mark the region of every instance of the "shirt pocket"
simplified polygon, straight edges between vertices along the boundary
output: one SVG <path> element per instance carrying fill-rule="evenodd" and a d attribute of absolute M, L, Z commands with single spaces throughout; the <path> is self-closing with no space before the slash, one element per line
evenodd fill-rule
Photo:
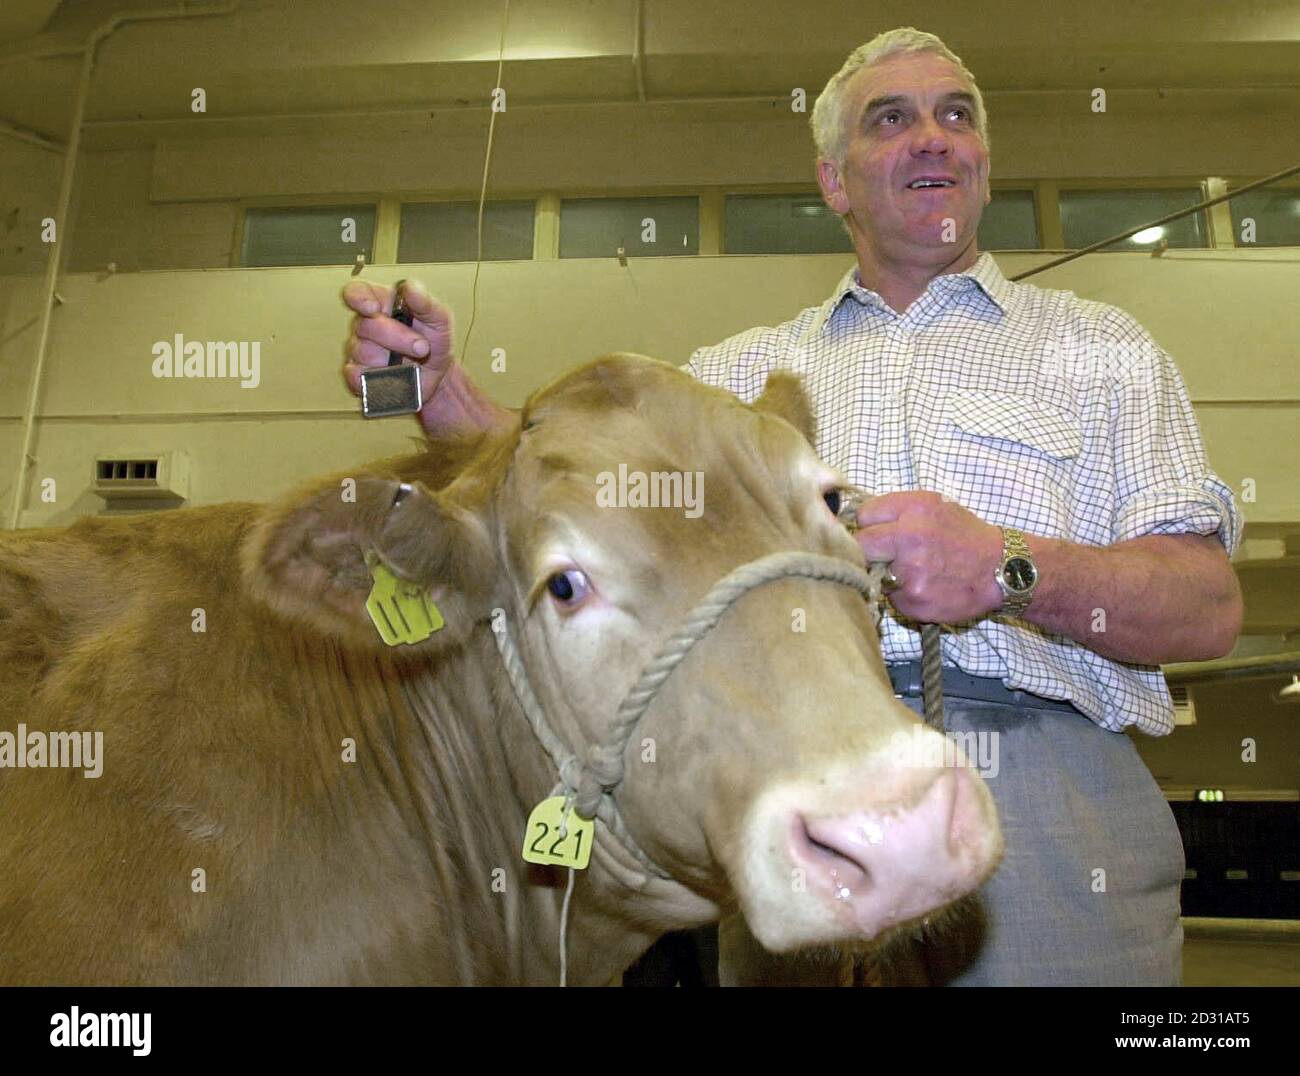
<path fill-rule="evenodd" d="M 1019 527 L 1031 533 L 1052 537 L 1067 535 L 1073 506 L 1075 465 L 1083 444 L 1080 423 L 1073 413 L 1028 395 L 971 390 L 951 391 L 946 400 L 942 491 L 990 523 Z"/>

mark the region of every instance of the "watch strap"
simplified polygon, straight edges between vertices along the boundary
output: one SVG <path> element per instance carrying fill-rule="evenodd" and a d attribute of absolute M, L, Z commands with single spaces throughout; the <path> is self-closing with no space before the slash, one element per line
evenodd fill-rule
<path fill-rule="evenodd" d="M 1005 598 L 999 612 L 1004 615 L 1020 616 L 1030 603 L 1037 584 L 1037 576 L 1028 593 L 1016 595 L 1006 584 L 1004 574 L 1007 562 L 1013 558 L 1023 558 L 1033 563 L 1024 533 L 1019 529 L 1007 526 L 1000 527 L 1003 538 L 1003 554 L 997 570 L 996 578 Z"/>

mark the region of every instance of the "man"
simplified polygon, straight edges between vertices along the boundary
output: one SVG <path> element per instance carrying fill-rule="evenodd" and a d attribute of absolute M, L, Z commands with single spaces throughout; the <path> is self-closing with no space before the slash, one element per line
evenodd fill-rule
<path fill-rule="evenodd" d="M 1183 382 L 1173 362 L 1126 313 L 1064 292 L 1010 284 L 975 244 L 979 217 L 990 198 L 987 120 L 975 79 L 938 38 L 906 27 L 882 35 L 855 51 L 819 97 L 813 116 L 820 191 L 851 234 L 858 261 L 827 301 L 774 328 L 758 327 L 692 355 L 689 371 L 752 400 L 770 369 L 783 365 L 801 371 L 818 413 L 818 453 L 875 496 L 860 508 L 858 537 L 868 560 L 887 560 L 899 582 L 882 629 L 882 647 L 897 689 L 918 712 L 919 623 L 942 623 L 947 729 L 982 736 L 997 750 L 997 774 L 989 777 L 1009 849 L 1003 864 L 981 891 L 979 905 L 948 937 L 924 940 L 893 972 L 898 981 L 968 984 L 1178 984 L 1181 974 L 1180 884 L 1185 860 L 1169 807 L 1122 729 L 1162 735 L 1172 730 L 1172 708 L 1158 663 L 1219 657 L 1231 649 L 1242 622 L 1241 592 L 1229 562 L 1242 528 L 1231 491 L 1209 468 Z M 344 373 L 355 393 L 361 368 L 383 364 L 389 347 L 423 362 L 426 429 L 489 426 L 509 419 L 451 362 L 450 314 L 419 291 L 409 295 L 418 320 L 410 330 L 385 317 L 390 289 L 356 282 L 344 291 L 355 318 Z M 782 980 L 782 962 L 766 956 L 735 919 L 721 928 L 723 981 Z"/>

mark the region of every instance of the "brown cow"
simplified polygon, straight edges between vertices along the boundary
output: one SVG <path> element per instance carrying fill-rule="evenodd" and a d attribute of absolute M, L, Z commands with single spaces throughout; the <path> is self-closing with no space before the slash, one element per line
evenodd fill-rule
<path fill-rule="evenodd" d="M 807 403 L 791 375 L 775 374 L 754 408 L 657 360 L 614 354 L 577 369 L 531 397 L 509 433 L 444 444 L 323 481 L 271 505 L 239 503 L 0 535 L 0 981 L 7 984 L 556 983 L 561 911 L 568 871 L 526 865 L 520 857 L 529 811 L 557 785 L 556 766 L 525 719 L 497 652 L 493 613 L 512 625 L 525 671 L 553 733 L 585 757 L 647 662 L 711 585 L 740 565 L 782 550 L 808 551 L 861 567 L 861 553 L 827 506 L 840 479 L 813 456 Z M 786 952 L 897 936 L 981 883 L 1002 853 L 992 800 L 980 779 L 964 768 L 899 764 L 886 745 L 918 723 L 890 693 L 867 604 L 853 588 L 818 579 L 780 578 L 744 593 L 671 673 L 626 743 L 625 778 L 611 794 L 626 839 L 598 821 L 591 866 L 576 875 L 567 929 L 568 982 L 609 983 L 664 931 L 708 923 L 737 910 L 768 949 Z M 446 623 L 423 643 L 386 647 L 363 607 L 371 583 L 367 552 L 430 593 Z M 701 510 L 602 506 L 597 487 L 622 464 L 629 473 L 678 472 L 708 478 Z M 56 765 L 54 732 L 102 733 L 101 775 Z"/>

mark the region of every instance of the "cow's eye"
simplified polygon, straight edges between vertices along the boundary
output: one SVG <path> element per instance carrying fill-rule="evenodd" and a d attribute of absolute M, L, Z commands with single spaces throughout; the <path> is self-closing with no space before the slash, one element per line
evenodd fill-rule
<path fill-rule="evenodd" d="M 828 489 L 823 494 L 823 498 L 832 515 L 838 516 L 840 510 L 843 502 L 840 489 Z"/>
<path fill-rule="evenodd" d="M 570 569 L 552 575 L 547 582 L 547 589 L 554 598 L 563 605 L 572 606 L 580 602 L 590 592 L 590 584 L 584 572 L 576 569 Z"/>

